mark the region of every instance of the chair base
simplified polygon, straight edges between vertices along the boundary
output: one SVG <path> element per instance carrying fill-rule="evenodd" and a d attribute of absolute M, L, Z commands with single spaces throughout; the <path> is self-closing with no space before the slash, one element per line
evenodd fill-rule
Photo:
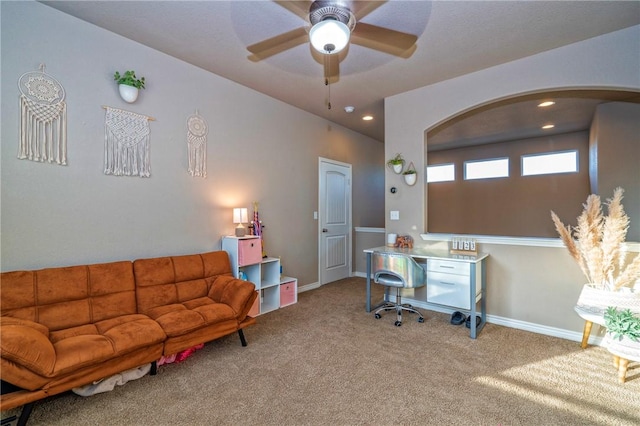
<path fill-rule="evenodd" d="M 418 316 L 417 320 L 420 324 L 424 322 L 424 318 L 422 314 L 412 306 L 409 304 L 402 304 L 400 292 L 401 288 L 397 288 L 396 295 L 396 303 L 390 302 L 386 302 L 374 312 L 374 316 L 377 320 L 381 318 L 381 312 L 388 311 L 396 311 L 397 318 L 394 324 L 398 327 L 402 325 L 402 311 L 405 311 L 417 314 Z"/>

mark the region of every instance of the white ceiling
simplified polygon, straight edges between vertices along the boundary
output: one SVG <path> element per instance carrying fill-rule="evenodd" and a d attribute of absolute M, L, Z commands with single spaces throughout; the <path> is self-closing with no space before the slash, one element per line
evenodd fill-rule
<path fill-rule="evenodd" d="M 396 94 L 631 26 L 640 24 L 640 1 L 382 1 L 379 7 L 363 18 L 362 22 L 418 35 L 417 48 L 409 58 L 404 59 L 353 44 L 341 57 L 339 80 L 328 87 L 324 85 L 323 64 L 314 60 L 307 42 L 258 62 L 250 61 L 247 46 L 305 25 L 305 21 L 277 3 L 267 0 L 255 1 L 41 1 L 47 5 L 202 68 L 381 141 L 384 140 L 384 98 Z M 355 106 L 355 113 L 347 114 L 343 108 L 348 105 Z M 376 118 L 368 123 L 360 119 L 369 113 Z M 485 116 L 484 123 L 504 120 Z M 326 108 L 329 92 L 332 109 Z M 310 2 L 300 2 L 305 8 Z"/>

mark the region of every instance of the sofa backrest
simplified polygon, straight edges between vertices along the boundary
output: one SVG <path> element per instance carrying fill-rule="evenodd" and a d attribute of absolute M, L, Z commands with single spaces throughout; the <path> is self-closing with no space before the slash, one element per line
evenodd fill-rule
<path fill-rule="evenodd" d="M 200 254 L 134 260 L 133 266 L 136 286 L 138 312 L 143 314 L 156 307 L 184 302 L 206 296 L 215 277 L 222 275 L 232 276 L 231 267 L 228 253 L 224 251 L 217 251 Z"/>
<path fill-rule="evenodd" d="M 53 331 L 84 325 L 123 315 L 136 313 L 135 287 L 132 263 L 128 261 L 68 267 L 50 268 L 41 270 L 4 272 L 0 277 L 0 307 L 2 316 L 10 316 L 30 320 L 44 325 Z"/>

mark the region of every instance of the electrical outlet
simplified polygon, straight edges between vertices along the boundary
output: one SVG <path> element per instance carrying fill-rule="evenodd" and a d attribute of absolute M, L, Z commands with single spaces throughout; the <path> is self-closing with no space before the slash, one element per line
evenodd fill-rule
<path fill-rule="evenodd" d="M 390 220 L 399 220 L 399 211 L 390 211 Z"/>

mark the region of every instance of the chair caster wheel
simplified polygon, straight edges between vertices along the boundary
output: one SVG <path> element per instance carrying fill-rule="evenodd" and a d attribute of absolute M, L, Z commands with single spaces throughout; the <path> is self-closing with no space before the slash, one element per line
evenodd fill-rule
<path fill-rule="evenodd" d="M 402 323 L 401 321 L 397 321 L 393 324 L 395 324 L 395 326 L 399 327 L 403 324 Z"/>
<path fill-rule="evenodd" d="M 382 316 L 378 313 L 377 313 L 373 316 L 377 319 L 380 319 L 381 317 Z"/>
<path fill-rule="evenodd" d="M 420 323 L 424 323 L 424 319 L 425 318 L 421 317 L 419 319 L 418 317 L 418 322 Z"/>

